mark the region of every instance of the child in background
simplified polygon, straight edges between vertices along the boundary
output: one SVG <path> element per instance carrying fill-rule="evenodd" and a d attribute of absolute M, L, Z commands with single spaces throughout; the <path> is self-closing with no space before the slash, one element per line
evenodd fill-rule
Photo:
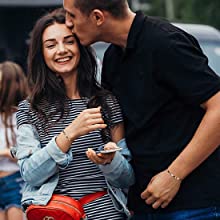
<path fill-rule="evenodd" d="M 26 78 L 20 66 L 13 62 L 7 61 L 0 64 L 0 220 L 23 220 L 23 214 L 21 208 L 21 190 L 23 183 L 16 160 L 12 158 L 10 152 L 10 148 L 16 144 L 16 119 L 15 115 L 17 108 L 18 103 L 27 96 L 28 90 L 27 85 Z"/>

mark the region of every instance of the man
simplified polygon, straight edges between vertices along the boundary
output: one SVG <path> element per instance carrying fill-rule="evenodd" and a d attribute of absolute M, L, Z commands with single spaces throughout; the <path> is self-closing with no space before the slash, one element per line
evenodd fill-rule
<path fill-rule="evenodd" d="M 129 191 L 129 207 L 134 213 L 133 219 L 143 220 L 152 218 L 165 220 L 182 219 L 212 219 L 220 214 L 220 192 L 219 188 L 220 180 L 219 158 L 217 152 L 220 141 L 220 78 L 209 68 L 207 59 L 201 50 L 195 38 L 166 21 L 151 17 L 146 17 L 140 12 L 134 13 L 129 8 L 126 0 L 64 0 L 64 7 L 66 11 L 66 25 L 70 27 L 83 45 L 89 45 L 97 41 L 103 41 L 112 43 L 105 54 L 103 63 L 102 78 L 102 83 L 118 97 L 124 113 L 127 143 L 133 155 L 133 165 L 136 176 L 136 183 Z"/>

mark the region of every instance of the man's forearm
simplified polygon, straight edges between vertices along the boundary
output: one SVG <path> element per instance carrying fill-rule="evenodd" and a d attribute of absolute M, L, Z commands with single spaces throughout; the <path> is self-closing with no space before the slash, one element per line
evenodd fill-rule
<path fill-rule="evenodd" d="M 183 179 L 188 175 L 205 160 L 206 160 L 209 155 L 213 153 L 220 144 L 220 105 L 219 108 L 213 107 L 208 108 L 199 126 L 192 139 L 186 147 L 168 168 L 173 174 Z"/>

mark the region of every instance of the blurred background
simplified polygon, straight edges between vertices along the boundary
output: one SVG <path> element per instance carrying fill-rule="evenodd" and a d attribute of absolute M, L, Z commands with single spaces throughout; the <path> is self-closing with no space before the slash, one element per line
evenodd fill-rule
<path fill-rule="evenodd" d="M 152 16 L 157 16 L 165 18 L 169 20 L 181 28 L 194 35 L 199 41 L 202 48 L 206 54 L 211 57 L 210 59 L 211 65 L 216 71 L 220 73 L 220 35 L 218 30 L 220 29 L 220 0 L 128 0 L 130 6 L 134 11 L 141 10 L 146 14 Z M 18 62 L 25 70 L 26 66 L 26 60 L 28 45 L 28 40 L 30 32 L 37 18 L 47 12 L 62 5 L 62 0 L 0 0 L 0 58 L 0 62 L 6 59 L 9 59 Z M 101 61 L 106 48 L 106 44 L 99 43 L 94 45 L 94 46 Z M 194 25 L 183 25 L 183 23 L 192 24 Z"/>
<path fill-rule="evenodd" d="M 189 23 L 197 23 L 211 25 L 219 29 L 220 29 L 220 0 L 129 0 L 130 4 L 135 11 L 140 9 L 147 13 L 145 14 L 164 17 L 172 21 L 178 22 Z"/>

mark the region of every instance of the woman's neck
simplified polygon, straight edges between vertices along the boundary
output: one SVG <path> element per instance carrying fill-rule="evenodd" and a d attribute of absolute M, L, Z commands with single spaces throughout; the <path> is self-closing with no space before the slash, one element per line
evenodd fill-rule
<path fill-rule="evenodd" d="M 75 74 L 66 78 L 64 78 L 64 82 L 66 90 L 66 94 L 68 98 L 73 99 L 79 99 L 80 97 L 76 82 L 77 82 L 77 77 L 76 77 L 77 75 Z"/>

